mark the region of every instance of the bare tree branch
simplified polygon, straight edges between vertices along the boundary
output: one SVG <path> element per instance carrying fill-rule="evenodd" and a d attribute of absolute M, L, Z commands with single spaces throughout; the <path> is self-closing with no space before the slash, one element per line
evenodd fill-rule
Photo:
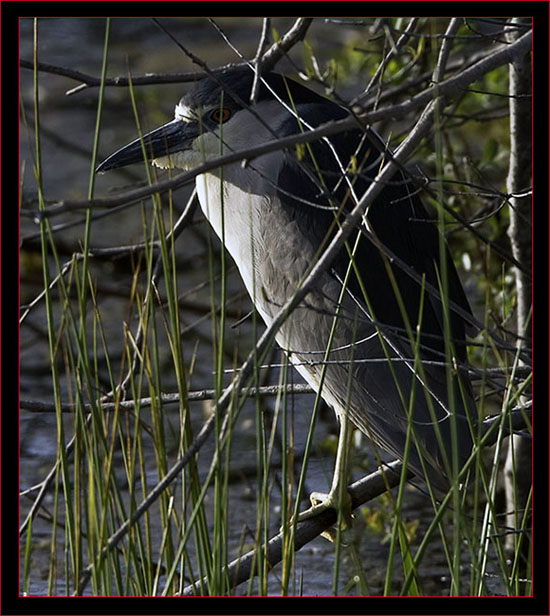
<path fill-rule="evenodd" d="M 102 402 L 101 407 L 102 411 L 107 412 L 113 411 L 117 408 L 124 410 L 133 410 L 138 406 L 144 408 L 150 407 L 155 400 L 164 404 L 178 404 L 182 401 L 180 394 L 176 393 L 161 394 L 158 398 L 145 397 L 138 400 L 122 400 L 118 402 Z M 240 391 L 237 395 L 249 397 L 278 395 L 283 393 L 290 394 L 300 394 L 313 393 L 314 391 L 310 385 L 299 383 L 297 384 L 288 384 L 284 386 L 276 385 L 270 385 L 258 387 L 251 387 Z M 43 412 L 47 413 L 56 412 L 56 404 L 36 400 L 22 399 L 19 406 L 26 411 L 39 413 Z M 188 392 L 186 396 L 187 401 L 192 402 L 216 399 L 218 393 L 214 388 Z M 75 404 L 62 404 L 60 410 L 64 413 L 70 413 L 75 411 Z M 85 410 L 91 410 L 91 405 L 85 404 Z"/>
<path fill-rule="evenodd" d="M 262 547 L 262 553 L 272 568 L 282 560 L 283 548 L 287 533 L 293 532 L 292 538 L 295 552 L 300 549 L 335 524 L 337 520 L 337 512 L 333 509 L 328 509 L 315 516 L 298 523 L 295 530 L 286 528 L 269 540 L 267 544 Z M 402 467 L 402 463 L 397 461 L 389 464 L 383 470 L 379 470 L 365 477 L 348 487 L 348 492 L 351 498 L 351 506 L 353 510 L 399 484 Z M 249 579 L 254 573 L 253 567 L 257 559 L 257 550 L 252 550 L 231 562 L 225 572 L 233 587 Z M 191 596 L 197 594 L 197 589 L 208 580 L 204 580 L 195 582 L 184 589 L 182 596 Z"/>
<path fill-rule="evenodd" d="M 531 185 L 532 154 L 531 79 L 531 61 L 530 54 L 526 53 L 519 56 L 509 66 L 510 96 L 510 161 L 507 182 L 507 189 L 511 194 L 527 191 Z M 523 267 L 515 269 L 515 275 L 517 294 L 517 330 L 522 336 L 517 342 L 520 352 L 526 347 L 531 347 L 531 319 L 532 287 L 530 273 L 532 269 L 532 226 L 524 223 L 531 220 L 532 199 L 530 192 L 523 197 L 510 197 L 510 222 L 508 234 L 514 257 Z M 531 487 L 532 479 L 532 449 L 530 440 L 515 435 L 509 442 L 504 472 L 506 499 L 507 523 L 512 528 L 520 528 L 521 518 L 517 512 L 525 507 Z M 511 534 L 507 539 L 507 548 L 514 552 L 516 540 Z M 530 23 L 530 19 L 513 18 L 512 24 Z M 517 32 L 514 31 L 507 36 L 512 41 L 517 38 Z"/>
<path fill-rule="evenodd" d="M 90 75 L 77 70 L 41 62 L 37 62 L 37 69 L 42 72 L 59 75 L 71 79 L 82 82 L 79 86 L 74 87 L 66 92 L 67 96 L 74 94 L 88 88 L 95 87 L 99 87 L 101 83 L 101 78 Z M 199 71 L 189 72 L 163 74 L 150 74 L 132 77 L 131 82 L 132 86 L 137 86 L 159 84 L 167 84 L 191 82 L 204 77 L 203 73 Z M 115 76 L 117 77 L 106 78 L 104 82 L 105 86 L 120 87 L 128 87 L 131 79 L 127 76 Z M 21 68 L 34 70 L 34 63 L 21 58 L 20 63 Z"/>
<path fill-rule="evenodd" d="M 280 139 L 271 140 L 262 145 L 231 153 L 209 161 L 188 172 L 180 174 L 168 180 L 162 181 L 147 187 L 129 191 L 119 196 L 80 201 L 63 200 L 42 212 L 35 213 L 37 220 L 58 215 L 68 211 L 85 209 L 93 207 L 113 207 L 124 203 L 138 201 L 158 192 L 173 190 L 191 182 L 197 176 L 224 165 L 243 160 L 249 161 L 270 152 L 292 147 L 298 144 L 307 143 L 357 127 L 357 118 L 352 117 L 324 124 L 314 130 Z M 471 83 L 490 71 L 528 52 L 531 44 L 531 34 L 529 31 L 514 43 L 502 46 L 483 59 L 459 74 L 440 83 L 437 91 L 440 96 L 447 98 L 461 92 Z M 409 113 L 426 107 L 434 98 L 434 89 L 430 88 L 403 103 L 381 108 L 377 111 L 365 113 L 361 108 L 358 117 L 366 123 L 371 124 L 382 119 L 401 117 Z"/>
<path fill-rule="evenodd" d="M 262 70 L 271 70 L 284 55 L 298 42 L 304 38 L 313 21 L 313 18 L 298 18 L 292 27 L 280 40 L 273 44 L 269 50 L 262 56 Z"/>
<path fill-rule="evenodd" d="M 403 464 L 399 461 L 395 461 L 362 478 L 348 487 L 348 492 L 351 498 L 351 509 L 354 510 L 398 485 L 403 468 Z M 328 509 L 297 524 L 293 537 L 294 550 L 297 551 L 335 524 L 337 520 L 337 512 L 333 509 Z M 260 549 L 254 549 L 232 561 L 227 567 L 225 572 L 233 588 L 245 581 L 255 574 L 253 568 Z M 272 567 L 281 562 L 286 533 L 290 533 L 292 529 L 282 529 L 279 533 L 270 539 L 266 545 L 262 546 L 261 552 Z M 496 442 L 499 427 L 508 427 L 500 415 L 483 421 L 483 429 L 485 446 L 489 446 Z M 514 409 L 510 415 L 510 422 L 514 429 L 522 429 L 526 427 L 525 415 L 530 416 L 530 406 L 525 409 Z M 192 596 L 196 594 L 198 589 L 208 582 L 205 577 L 202 581 L 196 581 L 185 588 L 182 596 Z M 411 472 L 408 477 L 413 477 Z"/>

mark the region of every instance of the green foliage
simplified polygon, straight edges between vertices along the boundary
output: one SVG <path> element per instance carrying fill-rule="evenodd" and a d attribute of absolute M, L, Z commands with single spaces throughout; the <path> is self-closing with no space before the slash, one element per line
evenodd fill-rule
<path fill-rule="evenodd" d="M 377 498 L 373 506 L 363 506 L 360 508 L 361 518 L 368 530 L 381 536 L 381 543 L 384 544 L 390 541 L 393 530 L 393 525 L 395 517 L 393 504 L 389 496 L 385 494 Z M 412 546 L 416 541 L 420 520 L 416 518 L 409 520 L 402 518 L 402 527 L 408 543 Z"/>

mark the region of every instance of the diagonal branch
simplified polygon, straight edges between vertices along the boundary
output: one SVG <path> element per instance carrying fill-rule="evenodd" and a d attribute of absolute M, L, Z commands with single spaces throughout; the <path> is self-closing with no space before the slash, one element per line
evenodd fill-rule
<path fill-rule="evenodd" d="M 304 38 L 313 21 L 313 18 L 298 18 L 292 27 L 280 40 L 273 44 L 269 50 L 263 55 L 261 63 L 263 70 L 267 71 L 272 69 L 276 64 L 296 43 Z"/>
<path fill-rule="evenodd" d="M 348 492 L 351 498 L 351 506 L 352 510 L 384 493 L 399 484 L 403 464 L 399 461 L 394 461 L 386 466 L 383 470 L 379 469 L 375 472 L 359 480 L 348 487 Z M 326 509 L 313 517 L 298 523 L 295 529 L 293 537 L 294 550 L 297 551 L 335 524 L 337 520 L 337 512 L 333 509 Z M 254 564 L 257 560 L 257 550 L 255 549 L 232 561 L 227 567 L 224 573 L 233 587 L 251 578 L 254 574 Z M 291 531 L 285 528 L 269 540 L 266 545 L 262 546 L 262 555 L 269 563 L 272 568 L 282 560 L 285 534 Z M 182 596 L 192 596 L 196 594 L 196 590 L 209 580 L 205 578 L 188 585 L 182 592 Z"/>
<path fill-rule="evenodd" d="M 347 490 L 351 498 L 351 509 L 355 510 L 362 505 L 398 485 L 403 467 L 402 461 L 395 461 L 350 485 Z M 299 523 L 296 527 L 293 538 L 294 551 L 297 551 L 335 524 L 337 520 L 337 512 L 333 509 L 328 509 Z M 254 549 L 232 561 L 227 567 L 224 573 L 234 587 L 254 576 L 254 564 L 257 560 L 259 549 Z M 281 561 L 285 539 L 285 534 L 290 529 L 284 529 L 268 541 L 261 549 L 262 557 L 266 558 L 272 568 Z M 502 416 L 495 416 L 483 421 L 483 436 L 484 446 L 490 446 L 497 440 L 499 428 L 507 427 Z M 529 408 L 515 408 L 510 411 L 510 422 L 513 429 L 522 429 L 526 427 L 526 417 L 530 422 L 531 412 Z M 192 596 L 196 594 L 196 589 L 206 586 L 208 579 L 204 579 L 189 585 L 182 592 L 182 596 Z"/>

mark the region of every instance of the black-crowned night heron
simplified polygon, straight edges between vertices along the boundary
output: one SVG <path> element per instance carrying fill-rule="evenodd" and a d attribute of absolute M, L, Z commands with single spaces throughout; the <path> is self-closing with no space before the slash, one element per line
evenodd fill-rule
<path fill-rule="evenodd" d="M 322 397 L 334 409 L 341 425 L 346 417 L 376 445 L 402 459 L 408 442 L 408 468 L 439 492 L 446 490 L 472 448 L 470 419 L 476 416 L 470 384 L 462 368 L 466 362 L 465 322 L 453 307 L 470 310 L 454 266 L 416 191 L 399 170 L 368 209 L 367 220 L 359 225 L 347 244 L 275 336 L 306 381 L 317 391 L 322 379 Z M 196 185 L 202 210 L 236 263 L 258 313 L 267 325 L 295 292 L 345 216 L 364 194 L 388 156 L 383 142 L 359 126 L 355 129 L 304 145 L 265 154 L 246 162 L 235 162 L 197 176 Z M 174 120 L 112 154 L 97 169 L 102 172 L 143 160 L 143 142 L 148 157 L 159 167 L 189 170 L 221 155 L 259 145 L 277 138 L 308 131 L 322 124 L 348 117 L 347 109 L 276 73 L 262 74 L 255 100 L 250 104 L 254 73 L 250 67 L 225 69 L 202 79 L 176 106 Z M 332 488 L 325 505 L 334 504 L 346 439 L 340 439 Z M 437 296 L 440 288 L 446 288 L 446 301 Z M 402 267 L 403 263 L 418 275 L 414 277 Z"/>

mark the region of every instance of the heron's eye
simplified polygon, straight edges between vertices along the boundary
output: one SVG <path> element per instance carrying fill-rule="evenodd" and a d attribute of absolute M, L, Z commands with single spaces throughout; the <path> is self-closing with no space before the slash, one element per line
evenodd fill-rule
<path fill-rule="evenodd" d="M 223 108 L 218 108 L 214 110 L 210 113 L 210 119 L 219 124 L 220 123 L 224 123 L 230 119 L 232 112 L 229 108 L 225 107 L 221 107 Z"/>

